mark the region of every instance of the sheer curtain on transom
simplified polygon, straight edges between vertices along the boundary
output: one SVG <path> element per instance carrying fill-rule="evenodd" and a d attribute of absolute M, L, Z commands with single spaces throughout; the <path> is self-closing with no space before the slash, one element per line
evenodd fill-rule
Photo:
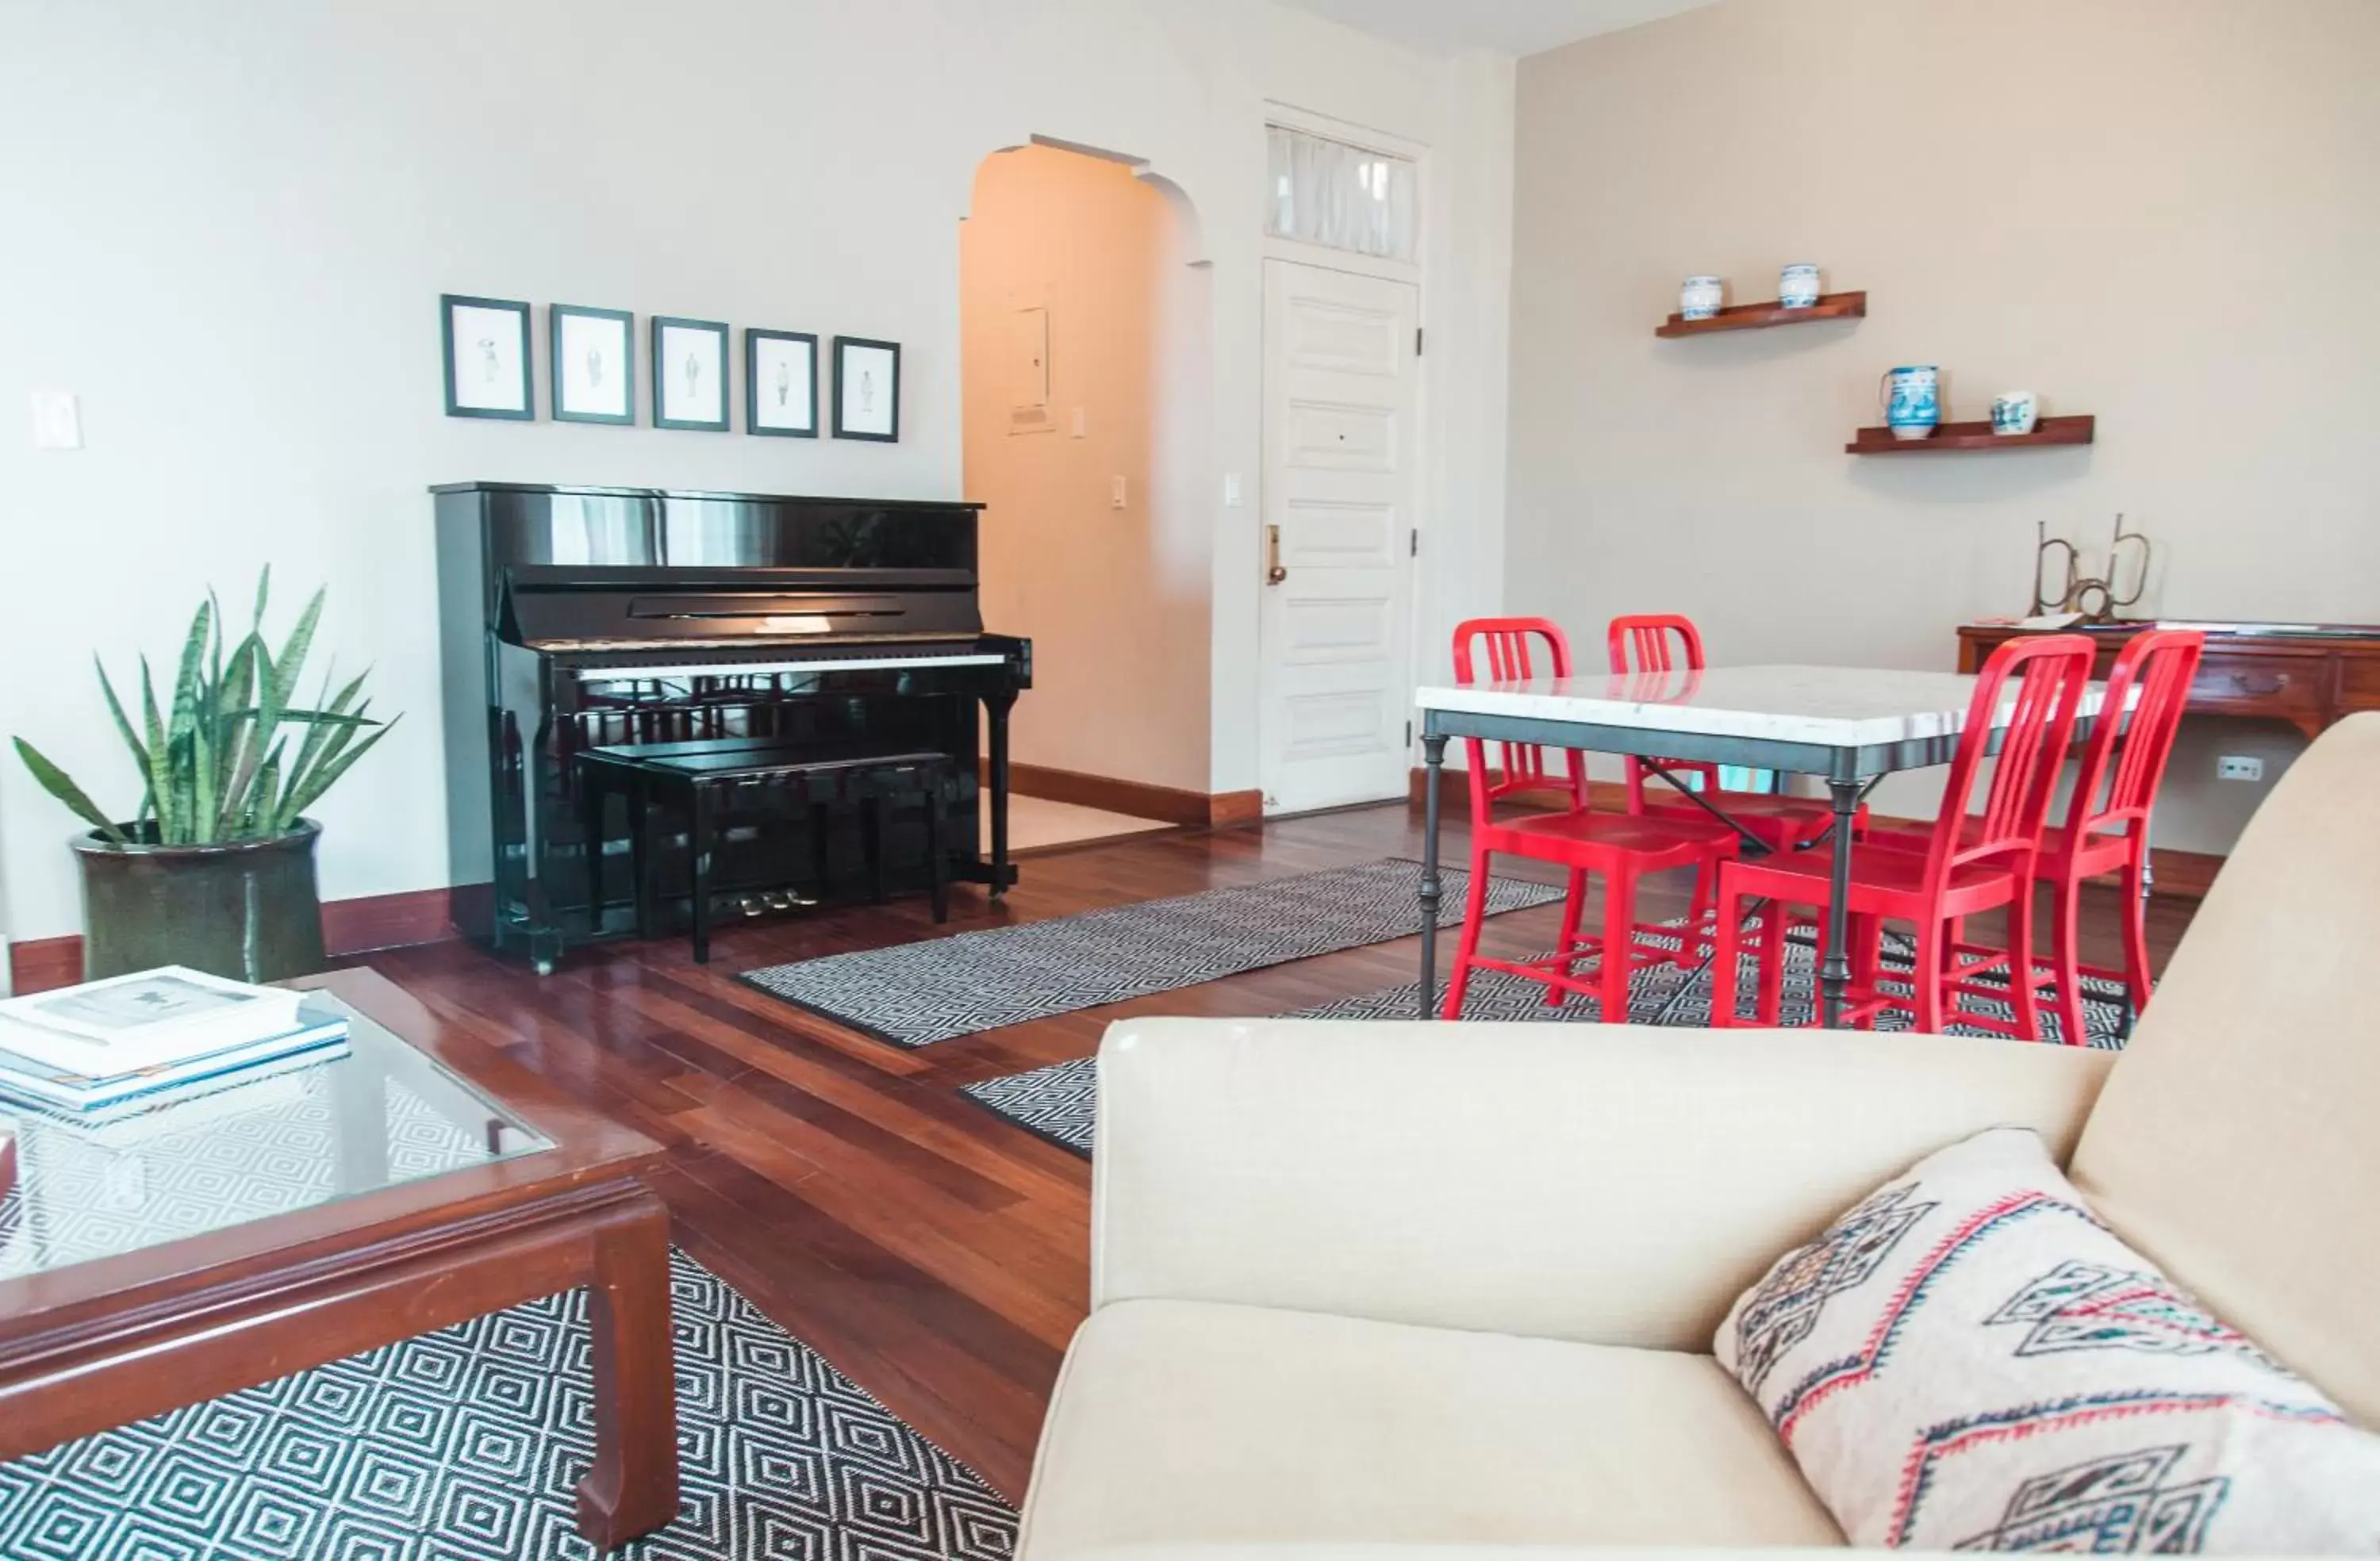
<path fill-rule="evenodd" d="M 1400 261 L 1413 260 L 1416 246 L 1416 169 L 1412 161 L 1278 126 L 1268 127 L 1269 174 L 1267 234 Z"/>

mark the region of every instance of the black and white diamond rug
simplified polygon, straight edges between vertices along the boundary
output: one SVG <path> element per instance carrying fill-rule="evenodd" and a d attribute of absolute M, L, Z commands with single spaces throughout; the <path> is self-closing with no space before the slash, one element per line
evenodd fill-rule
<path fill-rule="evenodd" d="M 742 977 L 761 990 L 856 1030 L 909 1047 L 1199 984 L 1274 964 L 1410 936 L 1418 931 L 1418 863 L 1386 860 L 1026 924 L 757 969 Z M 1560 901 L 1561 888 L 1500 877 L 1490 884 L 1490 914 Z M 1461 923 L 1468 873 L 1450 868 L 1442 872 L 1441 926 Z"/>
<path fill-rule="evenodd" d="M 593 1461 L 591 1365 L 583 1290 L 522 1306 L 0 1466 L 0 1557 L 28 1561 L 512 1561 L 596 1555 L 574 1530 L 574 1485 Z M 672 1254 L 682 1492 L 676 1521 L 613 1555 L 632 1561 L 1007 1561 L 1015 1541 L 1015 1514 L 989 1487 L 690 1258 Z"/>
<path fill-rule="evenodd" d="M 1010 1121 L 1087 1157 L 1091 1155 L 1095 1124 L 1096 1058 L 1081 1058 L 965 1085 L 961 1092 Z M 1597 1023 L 1601 1006 L 1593 997 L 1574 996 L 1558 1007 L 1546 1004 L 1544 985 L 1492 970 L 1475 973 L 1466 993 L 1463 1018 L 1473 1021 Z M 1639 971 L 1631 982 L 1629 1019 L 1639 1023 L 1696 1028 L 1708 1026 L 1711 984 L 1708 969 L 1668 966 Z M 1419 983 L 1415 982 L 1336 1000 L 1281 1017 L 1330 1020 L 1407 1020 L 1418 1017 Z M 1789 938 L 1780 1012 L 1785 1024 L 1813 1023 L 1818 996 L 1815 950 L 1807 934 L 1797 931 Z M 2119 1050 L 2128 1012 L 2126 994 L 2119 985 L 2085 977 L 2083 1010 L 2089 1046 Z M 1747 953 L 1742 963 L 1739 999 L 1748 1009 L 1755 978 L 1755 961 Z M 1910 1015 L 1894 1010 L 1878 1018 L 1878 1030 L 1909 1030 Z M 1970 998 L 1982 1012 L 2007 1014 L 2005 1003 Z M 1885 969 L 1906 969 L 1909 962 L 1887 948 Z M 2054 1038 L 2059 1034 L 2056 1014 L 2044 1011 L 2045 1033 Z M 1977 1028 L 1953 1024 L 1949 1034 L 1990 1035 Z M 1907 986 L 1886 979 L 1884 989 L 1906 994 Z"/>

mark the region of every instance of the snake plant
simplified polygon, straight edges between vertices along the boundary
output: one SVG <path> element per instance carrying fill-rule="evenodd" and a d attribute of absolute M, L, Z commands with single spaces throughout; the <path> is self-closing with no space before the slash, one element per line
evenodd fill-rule
<path fill-rule="evenodd" d="M 212 593 L 199 607 L 184 642 L 167 708 L 160 711 L 148 659 L 141 657 L 138 725 L 95 656 L 94 662 L 111 715 L 145 788 L 131 825 L 119 825 L 70 777 L 21 737 L 14 739 L 18 754 L 41 785 L 114 844 L 204 845 L 274 839 L 293 831 L 304 813 L 395 725 L 368 718 L 360 674 L 333 692 L 328 672 L 313 707 L 293 703 L 325 600 L 318 589 L 275 655 L 261 635 L 271 581 L 269 567 L 260 577 L 249 632 L 226 652 L 224 614 Z"/>

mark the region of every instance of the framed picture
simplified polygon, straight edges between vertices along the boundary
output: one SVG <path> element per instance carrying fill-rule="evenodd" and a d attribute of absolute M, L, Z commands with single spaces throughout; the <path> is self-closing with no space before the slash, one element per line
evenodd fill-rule
<path fill-rule="evenodd" d="M 529 341 L 530 309 L 528 303 L 455 295 L 441 295 L 445 407 L 447 416 L 533 420 Z"/>
<path fill-rule="evenodd" d="M 723 322 L 657 316 L 651 321 L 652 396 L 653 426 L 662 429 L 724 431 L 729 428 L 728 377 L 729 327 Z"/>
<path fill-rule="evenodd" d="M 633 313 L 624 311 L 554 304 L 550 309 L 550 390 L 552 417 L 556 420 L 620 424 L 634 422 Z"/>
<path fill-rule="evenodd" d="M 816 334 L 746 328 L 746 431 L 750 434 L 813 438 L 818 436 Z"/>
<path fill-rule="evenodd" d="M 898 442 L 900 345 L 891 342 L 838 336 L 834 338 L 833 437 L 840 439 Z"/>

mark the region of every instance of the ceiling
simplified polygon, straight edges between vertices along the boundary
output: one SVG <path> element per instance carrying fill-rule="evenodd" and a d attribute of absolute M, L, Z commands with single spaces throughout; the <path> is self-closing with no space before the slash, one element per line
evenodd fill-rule
<path fill-rule="evenodd" d="M 1449 54 L 1483 47 L 1522 55 L 1692 9 L 1711 0 L 1285 0 L 1290 5 L 1374 33 L 1430 51 Z"/>

